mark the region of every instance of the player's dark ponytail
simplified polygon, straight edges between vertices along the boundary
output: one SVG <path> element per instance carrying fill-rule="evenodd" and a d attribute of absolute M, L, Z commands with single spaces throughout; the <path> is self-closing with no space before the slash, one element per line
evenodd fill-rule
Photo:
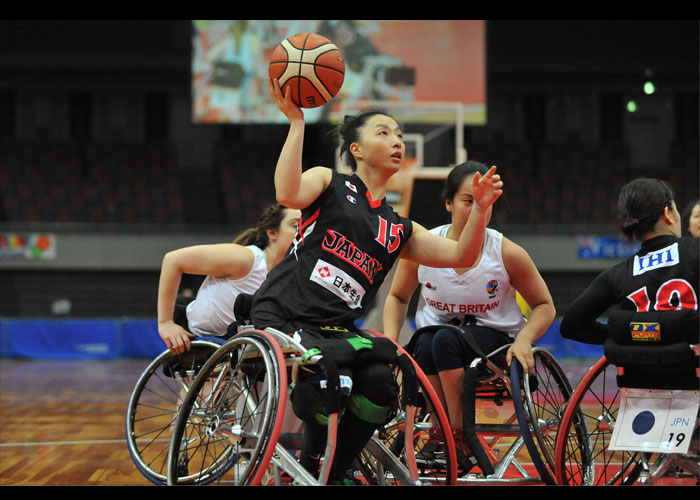
<path fill-rule="evenodd" d="M 246 230 L 235 239 L 234 243 L 244 246 L 254 245 L 264 250 L 269 244 L 269 239 L 267 234 L 267 230 L 272 229 L 279 229 L 282 221 L 285 215 L 285 207 L 279 204 L 272 204 L 265 208 L 260 217 L 257 226 Z"/>
<path fill-rule="evenodd" d="M 618 209 L 621 222 L 621 229 L 624 236 L 631 241 L 635 239 L 639 240 L 642 236 L 654 230 L 656 224 L 663 213 L 665 208 L 673 206 L 674 194 L 670 185 L 664 181 L 652 178 L 638 178 L 624 185 L 621 190 L 618 201 Z"/>

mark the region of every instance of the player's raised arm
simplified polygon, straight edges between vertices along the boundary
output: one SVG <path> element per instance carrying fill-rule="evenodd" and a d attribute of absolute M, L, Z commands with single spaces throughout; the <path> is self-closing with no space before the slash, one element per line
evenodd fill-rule
<path fill-rule="evenodd" d="M 290 123 L 289 131 L 276 165 L 274 180 L 277 201 L 285 207 L 297 209 L 304 208 L 312 203 L 325 189 L 330 181 L 331 173 L 330 169 L 323 167 L 315 167 L 302 174 L 302 157 L 305 127 L 304 115 L 302 110 L 292 101 L 290 88 L 286 86 L 284 94 L 277 80 L 268 79 L 268 87 L 273 98 L 280 111 L 287 117 Z"/>

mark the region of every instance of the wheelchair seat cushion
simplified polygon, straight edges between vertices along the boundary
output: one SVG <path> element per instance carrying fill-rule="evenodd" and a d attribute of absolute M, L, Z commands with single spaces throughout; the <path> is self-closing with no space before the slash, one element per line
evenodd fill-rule
<path fill-rule="evenodd" d="M 604 354 L 609 361 L 622 369 L 617 378 L 619 386 L 654 389 L 698 389 L 697 367 L 698 359 L 691 349 L 691 344 L 698 344 L 698 312 L 694 310 L 650 311 L 641 312 L 618 309 L 610 312 L 608 324 L 609 336 L 604 343 Z"/>
<path fill-rule="evenodd" d="M 680 342 L 675 344 L 662 346 L 638 346 L 620 345 L 609 337 L 604 344 L 604 353 L 609 362 L 621 368 L 617 376 L 618 387 L 676 390 L 698 390 L 698 358 L 691 349 L 687 342 Z"/>
<path fill-rule="evenodd" d="M 240 293 L 236 298 L 234 305 L 233 311 L 235 316 L 237 320 L 242 321 L 246 321 L 250 320 L 251 311 L 253 298 L 253 295 L 246 293 Z"/>

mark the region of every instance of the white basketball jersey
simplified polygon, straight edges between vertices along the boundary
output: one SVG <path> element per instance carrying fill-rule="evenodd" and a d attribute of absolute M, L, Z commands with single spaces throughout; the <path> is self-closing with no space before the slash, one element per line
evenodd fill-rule
<path fill-rule="evenodd" d="M 461 275 L 451 268 L 434 268 L 419 266 L 417 272 L 418 280 L 421 285 L 421 291 L 415 318 L 417 327 L 441 324 L 474 324 L 495 329 L 515 337 L 524 326 L 526 321 L 516 300 L 516 290 L 510 285 L 510 277 L 504 266 L 501 250 L 503 235 L 497 231 L 487 228 L 482 255 L 478 264 Z M 435 234 L 446 236 L 449 225 L 445 225 L 430 230 Z"/>
<path fill-rule="evenodd" d="M 254 263 L 249 273 L 245 277 L 235 280 L 224 277 L 217 277 L 207 276 L 198 291 L 195 300 L 189 303 L 186 310 L 189 328 L 193 334 L 207 336 L 220 336 L 225 334 L 229 325 L 236 320 L 233 310 L 236 297 L 241 293 L 255 293 L 267 276 L 267 264 L 264 251 L 256 246 L 252 245 L 246 247 L 254 253 Z"/>

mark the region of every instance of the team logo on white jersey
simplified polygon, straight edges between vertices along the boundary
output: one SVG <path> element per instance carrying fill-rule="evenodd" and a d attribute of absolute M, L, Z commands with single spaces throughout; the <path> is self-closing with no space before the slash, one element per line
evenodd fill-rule
<path fill-rule="evenodd" d="M 493 298 L 497 295 L 498 291 L 498 284 L 497 280 L 491 280 L 487 283 L 486 288 L 486 290 L 488 294 L 489 298 Z"/>
<path fill-rule="evenodd" d="M 634 256 L 633 276 L 637 276 L 656 269 L 673 266 L 680 264 L 678 246 L 677 242 L 665 248 L 654 251 L 642 256 L 636 255 Z"/>

